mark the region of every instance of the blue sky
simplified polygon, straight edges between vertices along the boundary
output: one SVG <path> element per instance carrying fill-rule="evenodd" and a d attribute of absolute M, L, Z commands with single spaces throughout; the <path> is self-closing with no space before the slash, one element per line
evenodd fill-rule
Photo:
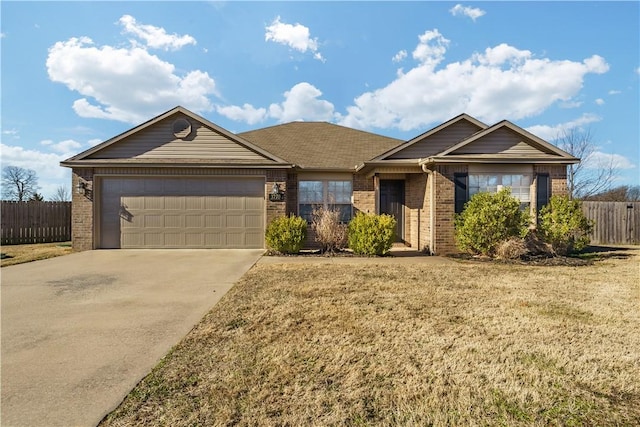
<path fill-rule="evenodd" d="M 1 163 L 36 169 L 44 198 L 50 198 L 60 184 L 70 187 L 70 172 L 57 163 L 180 104 L 235 133 L 295 120 L 328 121 L 407 140 L 464 111 L 491 125 L 505 118 L 551 142 L 564 130 L 590 129 L 596 150 L 589 164 L 612 160 L 619 168 L 618 184 L 639 185 L 640 49 L 640 15 L 638 2 L 120 2 L 1 2 Z"/>

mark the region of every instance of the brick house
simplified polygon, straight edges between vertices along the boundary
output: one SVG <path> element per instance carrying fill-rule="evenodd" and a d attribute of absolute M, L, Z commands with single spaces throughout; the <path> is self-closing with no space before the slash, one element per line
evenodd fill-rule
<path fill-rule="evenodd" d="M 496 191 L 505 186 L 535 215 L 552 194 L 566 194 L 566 166 L 580 160 L 506 120 L 489 126 L 466 114 L 460 115 L 408 141 L 404 141 L 323 122 L 294 122 L 237 134 L 232 133 L 181 107 L 177 107 L 128 131 L 62 162 L 62 166 L 72 168 L 73 200 L 73 245 L 75 250 L 106 248 L 263 248 L 265 226 L 276 216 L 295 214 L 308 218 L 314 206 L 330 206 L 340 210 L 345 222 L 359 212 L 392 214 L 397 220 L 397 239 L 409 246 L 437 254 L 455 253 L 454 216 L 472 195 L 481 191 Z"/>

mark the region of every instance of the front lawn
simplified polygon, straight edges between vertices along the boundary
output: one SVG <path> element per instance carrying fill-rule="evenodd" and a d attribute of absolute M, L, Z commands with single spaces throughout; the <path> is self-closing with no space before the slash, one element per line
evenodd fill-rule
<path fill-rule="evenodd" d="M 102 422 L 101 426 L 288 425 L 640 425 L 640 291 L 638 250 L 614 253 L 590 266 L 528 266 L 461 261 L 450 264 L 394 263 L 372 259 L 368 264 L 258 264 L 217 304 L 201 323 L 132 391 L 122 404 Z"/>

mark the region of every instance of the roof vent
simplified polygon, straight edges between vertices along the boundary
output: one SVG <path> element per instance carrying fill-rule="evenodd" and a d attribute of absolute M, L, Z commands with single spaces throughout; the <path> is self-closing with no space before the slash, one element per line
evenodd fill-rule
<path fill-rule="evenodd" d="M 190 123 L 187 119 L 183 118 L 179 118 L 173 122 L 172 128 L 173 130 L 173 134 L 176 138 L 183 139 L 187 137 L 191 132 L 192 128 Z"/>

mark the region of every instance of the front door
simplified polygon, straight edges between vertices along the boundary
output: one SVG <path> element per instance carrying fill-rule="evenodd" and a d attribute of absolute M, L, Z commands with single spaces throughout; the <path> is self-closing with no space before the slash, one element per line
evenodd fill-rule
<path fill-rule="evenodd" d="M 403 241 L 404 220 L 403 209 L 405 200 L 404 181 L 402 180 L 380 180 L 380 213 L 392 215 L 396 220 L 396 241 L 400 242 Z"/>

